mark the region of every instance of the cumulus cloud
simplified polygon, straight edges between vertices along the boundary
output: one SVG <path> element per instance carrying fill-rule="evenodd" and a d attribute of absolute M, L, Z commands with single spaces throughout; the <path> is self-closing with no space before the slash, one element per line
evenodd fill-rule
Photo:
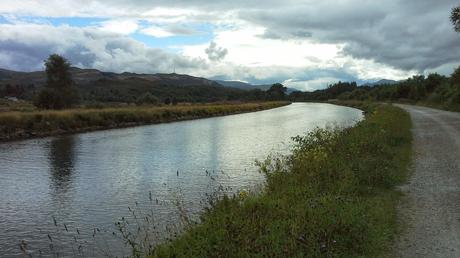
<path fill-rule="evenodd" d="M 214 41 L 210 43 L 209 47 L 205 49 L 205 53 L 206 53 L 209 60 L 214 61 L 220 61 L 224 59 L 228 52 L 228 50 L 224 48 L 220 47 L 218 47 L 216 43 Z"/>
<path fill-rule="evenodd" d="M 200 33 L 196 31 L 183 26 L 173 25 L 175 26 L 168 26 L 164 27 L 156 26 L 150 26 L 145 28 L 141 30 L 141 33 L 155 37 L 159 38 L 163 38 L 175 36 L 187 36 L 192 35 Z"/>
<path fill-rule="evenodd" d="M 142 13 L 152 17 L 159 15 L 172 16 L 188 15 L 192 12 L 198 10 L 223 12 L 228 11 L 251 8 L 271 7 L 289 5 L 290 3 L 294 4 L 298 1 L 287 0 L 283 1 L 275 0 L 266 0 L 262 2 L 258 1 L 234 0 L 235 1 L 221 0 L 216 0 L 212 1 L 206 0 L 158 0 L 154 1 L 148 0 L 82 0 L 78 1 L 70 0 L 49 0 L 45 2 L 36 0 L 2 0 L 0 7 L 0 13 L 13 13 L 23 15 L 56 16 L 63 16 L 63 14 L 74 16 L 95 16 L 99 17 L 116 16 L 137 16 Z"/>
<path fill-rule="evenodd" d="M 183 36 L 194 35 L 199 34 L 199 32 L 193 29 L 191 29 L 185 26 L 174 25 L 172 26 L 168 26 L 167 29 L 170 32 L 175 35 L 179 35 Z"/>
<path fill-rule="evenodd" d="M 301 88 L 309 89 L 331 80 L 366 80 L 376 78 L 401 79 L 416 72 L 439 71 L 447 74 L 459 63 L 456 54 L 460 51 L 460 35 L 454 32 L 449 21 L 449 10 L 459 2 L 452 0 L 435 1 L 431 0 L 408 1 L 390 0 L 383 2 L 368 0 L 317 1 L 311 0 L 268 0 L 262 1 L 228 0 L 140 0 L 136 1 L 122 0 L 49 0 L 45 2 L 34 0 L 1 0 L 0 14 L 41 17 L 101 17 L 108 20 L 98 26 L 81 28 L 45 25 L 15 24 L 15 28 L 0 26 L 0 65 L 21 70 L 35 70 L 50 51 L 69 55 L 74 62 L 83 66 L 116 71 L 128 70 L 140 72 L 167 71 L 175 64 L 178 68 L 196 75 L 222 77 L 259 83 L 279 81 Z M 169 53 L 164 50 L 152 49 L 128 36 L 133 33 L 143 33 L 156 39 L 177 36 L 198 35 L 188 24 L 211 24 L 213 38 L 200 43 L 175 45 L 178 53 Z M 146 21 L 148 26 L 139 22 Z M 208 59 L 213 65 L 206 64 Z"/>
<path fill-rule="evenodd" d="M 139 28 L 137 21 L 131 20 L 110 20 L 101 23 L 101 30 L 117 33 L 125 35 L 131 34 L 137 31 Z"/>
<path fill-rule="evenodd" d="M 455 0 L 433 1 L 428 0 L 416 1 L 407 1 L 391 0 L 384 3 L 373 1 L 348 0 L 344 1 L 322 1 L 314 4 L 310 3 L 291 6 L 275 9 L 256 9 L 240 11 L 241 18 L 266 27 L 266 31 L 261 37 L 289 40 L 302 37 L 302 32 L 308 38 L 323 43 L 344 44 L 342 53 L 360 59 L 368 59 L 407 71 L 414 70 L 422 72 L 428 69 L 434 69 L 446 63 L 456 62 L 457 57 L 451 53 L 460 51 L 460 36 L 453 31 L 448 19 L 450 9 L 457 4 Z"/>
<path fill-rule="evenodd" d="M 173 67 L 182 72 L 191 72 L 197 69 L 206 69 L 206 62 L 199 59 L 189 58 L 176 54 L 170 53 L 160 49 L 149 48 L 144 44 L 117 33 L 104 32 L 97 28 L 81 28 L 66 26 L 56 26 L 37 24 L 2 24 L 0 28 L 0 57 L 0 67 L 26 71 L 43 69 L 43 60 L 53 53 L 58 53 L 64 55 L 76 66 L 94 68 L 107 71 L 124 72 L 122 71 L 151 73 L 158 72 L 169 72 Z"/>
<path fill-rule="evenodd" d="M 142 33 L 148 35 L 159 38 L 162 38 L 174 36 L 175 35 L 171 32 L 163 28 L 156 26 L 151 26 L 141 30 Z"/>

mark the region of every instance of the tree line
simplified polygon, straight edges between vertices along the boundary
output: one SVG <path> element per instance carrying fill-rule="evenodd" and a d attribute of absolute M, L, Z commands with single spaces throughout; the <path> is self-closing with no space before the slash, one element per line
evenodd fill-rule
<path fill-rule="evenodd" d="M 312 92 L 299 92 L 291 94 L 291 100 L 298 101 L 324 101 L 333 99 L 346 100 L 373 101 L 404 101 L 415 102 L 422 101 L 434 103 L 441 103 L 451 105 L 456 105 L 460 104 L 460 68 L 459 66 L 450 77 L 445 76 L 435 73 L 430 74 L 427 76 L 421 75 L 417 75 L 402 81 L 397 82 L 393 84 L 384 84 L 376 86 L 357 86 L 355 82 L 340 82 L 330 85 L 325 89 Z"/>
<path fill-rule="evenodd" d="M 141 82 L 128 82 L 102 81 L 85 86 L 89 88 L 75 87 L 70 71 L 71 63 L 63 57 L 55 54 L 49 57 L 45 62 L 47 80 L 46 85 L 40 92 L 33 86 L 7 85 L 3 90 L 4 95 L 22 98 L 26 95 L 31 95 L 26 89 L 32 90 L 34 94 L 34 102 L 37 107 L 44 109 L 62 109 L 74 107 L 79 104 L 116 102 L 123 103 L 133 103 L 139 105 L 175 105 L 182 102 L 250 101 L 266 101 L 279 100 L 302 101 L 325 101 L 333 99 L 346 100 L 402 101 L 424 101 L 436 103 L 455 104 L 460 104 L 460 67 L 449 77 L 434 73 L 427 76 L 418 75 L 396 83 L 376 86 L 358 86 L 356 82 L 340 82 L 329 85 L 326 89 L 309 92 L 293 92 L 287 96 L 287 88 L 279 83 L 274 84 L 266 91 L 255 89 L 247 91 L 231 88 L 211 86 L 189 86 L 185 87 L 171 86 L 152 86 L 147 81 Z"/>
<path fill-rule="evenodd" d="M 147 105 L 175 105 L 182 102 L 195 103 L 233 101 L 265 101 L 284 100 L 288 98 L 286 94 L 287 88 L 278 83 L 273 85 L 265 91 L 259 89 L 247 90 L 211 85 L 180 86 L 176 85 L 158 85 L 142 79 L 134 78 L 130 80 L 100 79 L 86 85 L 77 85 L 72 78 L 71 63 L 63 56 L 53 54 L 45 61 L 46 75 L 45 87 L 37 88 L 33 85 L 0 85 L 0 97 L 16 97 L 20 99 L 31 100 L 39 109 L 65 109 L 77 106 L 112 105 L 109 103 Z"/>

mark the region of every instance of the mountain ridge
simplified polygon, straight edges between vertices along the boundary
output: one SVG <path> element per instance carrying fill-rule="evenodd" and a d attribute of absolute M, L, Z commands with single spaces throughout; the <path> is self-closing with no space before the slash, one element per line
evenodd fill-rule
<path fill-rule="evenodd" d="M 395 80 L 385 79 L 380 79 L 380 80 L 372 82 L 368 82 L 360 85 L 361 86 L 367 86 L 371 87 L 383 85 L 391 85 L 396 84 L 399 82 Z"/>
<path fill-rule="evenodd" d="M 105 72 L 95 69 L 84 69 L 73 67 L 70 69 L 75 87 L 80 93 L 82 100 L 86 102 L 114 102 L 133 103 L 144 94 L 149 93 L 156 97 L 161 101 L 166 101 L 174 99 L 182 102 L 205 102 L 228 101 L 246 99 L 258 99 L 258 94 L 249 94 L 244 90 L 230 87 L 226 87 L 212 80 L 200 77 L 195 77 L 190 75 L 171 73 L 142 74 L 127 72 L 119 73 L 109 72 Z M 28 100 L 33 100 L 37 94 L 46 84 L 46 71 L 26 72 L 18 72 L 4 69 L 0 69 L 0 91 L 3 91 L 3 95 L 16 97 Z"/>
<path fill-rule="evenodd" d="M 70 71 L 74 80 L 77 85 L 86 84 L 103 79 L 124 80 L 135 78 L 143 79 L 157 84 L 165 84 L 177 86 L 195 86 L 199 85 L 214 86 L 223 86 L 213 81 L 200 77 L 196 77 L 189 75 L 171 73 L 171 74 L 162 73 L 150 74 L 142 74 L 127 72 L 120 73 L 106 72 L 95 69 L 84 69 L 75 67 L 71 67 Z M 14 71 L 0 68 L 0 82 L 4 84 L 21 84 L 26 85 L 33 84 L 39 87 L 44 85 L 46 81 L 46 75 L 45 71 L 23 72 Z"/>
<path fill-rule="evenodd" d="M 256 85 L 245 82 L 234 80 L 227 80 L 229 81 L 223 80 L 213 80 L 216 82 L 226 87 L 230 87 L 245 90 L 250 90 L 259 89 L 265 91 L 266 91 L 273 85 L 271 84 L 266 84 Z M 290 92 L 298 91 L 297 89 L 289 88 L 287 88 L 287 93 L 292 93 Z"/>

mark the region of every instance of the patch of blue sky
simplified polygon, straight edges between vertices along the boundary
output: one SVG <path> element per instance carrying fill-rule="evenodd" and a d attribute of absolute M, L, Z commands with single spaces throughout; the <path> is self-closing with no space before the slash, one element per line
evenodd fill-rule
<path fill-rule="evenodd" d="M 213 25 L 205 23 L 200 24 L 178 24 L 177 27 L 182 27 L 194 32 L 188 35 L 175 35 L 167 37 L 157 37 L 149 35 L 142 33 L 142 29 L 131 35 L 131 37 L 146 44 L 147 46 L 155 48 L 168 48 L 173 51 L 179 51 L 179 49 L 175 48 L 176 46 L 189 45 L 193 45 L 206 44 L 210 42 L 214 39 Z M 149 26 L 162 27 L 168 27 L 163 25 L 149 23 L 145 22 L 141 22 L 140 25 L 144 28 L 148 28 Z"/>
<path fill-rule="evenodd" d="M 60 17 L 56 18 L 52 17 L 53 18 L 47 18 L 47 19 L 52 25 L 56 26 L 63 25 L 67 25 L 77 27 L 82 27 L 93 26 L 97 25 L 102 22 L 109 20 L 106 18 L 98 18 L 90 17 L 92 18 L 80 17 Z"/>
<path fill-rule="evenodd" d="M 211 42 L 213 38 L 213 34 L 206 34 L 202 35 L 198 34 L 194 35 L 182 35 L 166 37 L 156 37 L 140 33 L 133 33 L 131 37 L 146 44 L 147 46 L 155 48 L 168 48 L 172 50 L 179 50 L 175 48 L 183 45 L 194 45 L 203 44 Z"/>
<path fill-rule="evenodd" d="M 144 43 L 149 47 L 160 48 L 167 48 L 173 51 L 180 51 L 176 46 L 205 44 L 211 42 L 214 37 L 213 31 L 216 27 L 209 23 L 174 24 L 174 25 L 156 23 L 152 23 L 147 21 L 142 20 L 138 21 L 139 27 L 138 31 L 129 36 L 134 39 Z M 13 24 L 18 21 L 23 22 L 27 22 L 39 24 L 48 24 L 56 26 L 66 25 L 76 27 L 80 27 L 97 26 L 106 21 L 110 21 L 110 19 L 93 17 L 46 17 L 24 16 L 17 16 L 11 17 L 0 15 L 0 24 Z M 142 29 L 150 27 L 148 26 L 153 26 L 163 28 L 168 28 L 168 26 L 183 28 L 192 32 L 188 35 L 175 35 L 168 37 L 156 37 L 142 33 Z"/>
<path fill-rule="evenodd" d="M 7 18 L 6 18 L 2 15 L 0 15 L 0 24 L 8 24 L 9 22 Z"/>
<path fill-rule="evenodd" d="M 78 17 L 48 17 L 26 16 L 18 16 L 4 15 L 0 15 L 0 24 L 13 24 L 17 22 L 22 22 L 40 24 L 49 24 L 54 26 L 67 25 L 77 27 L 83 27 L 96 25 L 101 22 L 107 20 L 103 18 L 96 18 L 90 17 L 92 18 Z"/>

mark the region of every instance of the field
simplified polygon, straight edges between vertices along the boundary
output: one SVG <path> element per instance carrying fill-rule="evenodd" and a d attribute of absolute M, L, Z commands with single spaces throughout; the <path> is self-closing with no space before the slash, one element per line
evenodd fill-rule
<path fill-rule="evenodd" d="M 388 252 L 398 230 L 396 207 L 400 194 L 395 187 L 406 180 L 410 163 L 412 138 L 410 130 L 411 126 L 410 116 L 401 109 L 388 105 L 366 105 L 366 119 L 359 123 L 354 127 L 343 130 L 331 129 L 319 129 L 304 136 L 296 137 L 291 156 L 271 157 L 260 163 L 261 171 L 266 174 L 267 184 L 261 193 L 240 192 L 237 196 L 225 197 L 215 203 L 203 213 L 199 224 L 191 223 L 182 235 L 157 247 L 150 255 L 154 257 L 369 257 L 384 256 Z M 140 250 L 134 250 L 133 254 L 146 255 Z"/>
<path fill-rule="evenodd" d="M 0 141 L 4 141 L 61 134 L 104 129 L 124 127 L 147 124 L 159 123 L 225 115 L 262 110 L 278 107 L 289 104 L 289 102 L 260 102 L 258 103 L 244 103 L 210 104 L 166 106 L 137 106 L 91 109 L 87 108 L 63 110 L 59 111 L 16 111 L 0 112 Z"/>

